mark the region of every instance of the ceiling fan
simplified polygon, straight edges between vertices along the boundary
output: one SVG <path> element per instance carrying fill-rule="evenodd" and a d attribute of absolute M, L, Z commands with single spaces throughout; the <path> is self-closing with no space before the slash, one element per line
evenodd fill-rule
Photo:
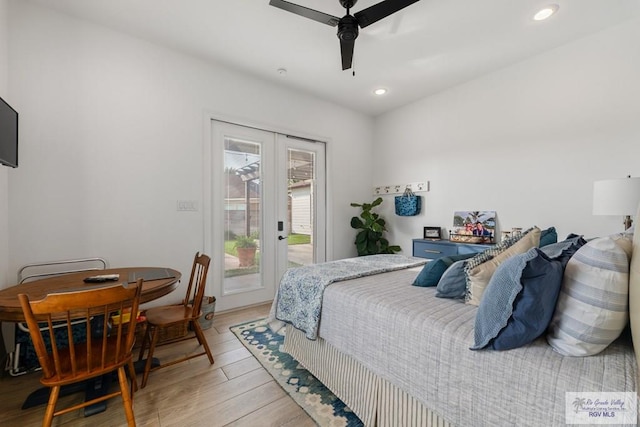
<path fill-rule="evenodd" d="M 339 0 L 340 4 L 346 9 L 346 15 L 340 18 L 312 9 L 282 0 L 270 0 L 270 5 L 331 26 L 338 27 L 337 35 L 340 41 L 342 64 L 342 69 L 345 70 L 351 68 L 355 41 L 359 33 L 359 28 L 364 28 L 420 0 L 385 0 L 372 6 L 357 12 L 353 15 L 350 14 L 350 9 L 356 4 L 357 0 Z"/>

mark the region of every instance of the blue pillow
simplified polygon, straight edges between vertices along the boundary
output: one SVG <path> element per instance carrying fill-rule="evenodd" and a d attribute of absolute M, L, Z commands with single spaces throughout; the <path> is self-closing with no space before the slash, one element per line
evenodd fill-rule
<path fill-rule="evenodd" d="M 414 286 L 427 287 L 431 287 L 436 286 L 445 272 L 454 262 L 469 258 L 476 254 L 465 254 L 442 257 L 429 262 L 425 265 L 413 283 Z"/>
<path fill-rule="evenodd" d="M 549 228 L 541 231 L 539 246 L 541 248 L 548 245 L 556 243 L 558 238 L 557 233 L 555 227 L 551 227 Z"/>
<path fill-rule="evenodd" d="M 500 265 L 492 277 L 481 301 L 475 321 L 474 342 L 473 350 L 489 348 L 496 350 L 507 350 L 520 347 L 533 341 L 545 332 L 552 318 L 562 283 L 563 269 L 561 261 L 551 259 L 538 248 L 533 248 L 525 253 L 511 257 Z"/>
<path fill-rule="evenodd" d="M 464 299 L 466 292 L 466 278 L 464 270 L 466 262 L 466 260 L 461 260 L 456 262 L 455 262 L 445 271 L 437 285 L 436 297 L 445 298 L 449 298 Z"/>
<path fill-rule="evenodd" d="M 570 234 L 566 240 L 545 246 L 545 247 L 540 249 L 551 259 L 560 260 L 564 268 L 573 254 L 575 254 L 579 248 L 587 243 L 585 239 L 581 236 Z"/>

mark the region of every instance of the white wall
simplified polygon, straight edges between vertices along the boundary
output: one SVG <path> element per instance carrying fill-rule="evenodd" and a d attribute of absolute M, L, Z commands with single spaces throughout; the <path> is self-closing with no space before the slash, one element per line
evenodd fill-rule
<path fill-rule="evenodd" d="M 368 190 L 372 177 L 365 166 L 373 160 L 360 154 L 371 150 L 373 122 L 371 118 L 170 50 L 129 36 L 19 1 L 10 2 L 11 29 L 9 74 L 16 107 L 21 113 L 21 164 L 9 183 L 11 272 L 28 262 L 84 256 L 104 256 L 113 266 L 142 265 L 168 265 L 188 274 L 194 251 L 203 249 L 203 212 L 176 212 L 176 200 L 203 200 L 204 112 L 212 112 L 329 138 L 329 211 L 335 220 L 329 229 L 334 258 L 354 255 L 349 218 L 353 212 L 349 203 Z"/>
<path fill-rule="evenodd" d="M 9 202 L 8 187 L 9 168 L 4 166 L 0 166 L 0 288 L 3 288 L 9 280 L 9 213 L 8 206 Z M 8 8 L 8 0 L 0 0 L 0 96 L 9 102 L 8 89 L 8 45 L 9 31 Z"/>
<path fill-rule="evenodd" d="M 375 124 L 375 185 L 413 182 L 429 179 L 432 191 L 425 194 L 426 209 L 418 217 L 402 218 L 393 215 L 393 197 L 385 196 L 383 211 L 390 222 L 392 243 L 400 244 L 406 253 L 411 253 L 411 239 L 422 236 L 422 226 L 440 226 L 451 229 L 454 210 L 496 210 L 498 217 L 498 225 L 507 230 L 513 227 L 555 226 L 561 238 L 572 231 L 592 237 L 622 231 L 622 217 L 592 216 L 592 185 L 595 180 L 640 175 L 640 27 L 640 21 L 635 20 L 564 46 L 379 117 Z"/>
<path fill-rule="evenodd" d="M 175 200 L 202 200 L 203 113 L 209 111 L 329 138 L 330 250 L 334 259 L 355 255 L 349 217 L 358 213 L 348 203 L 373 200 L 372 185 L 430 180 L 432 191 L 426 194 L 424 213 L 414 218 L 397 218 L 393 213 L 393 198 L 388 196 L 382 208 L 392 230 L 391 239 L 410 253 L 412 238 L 421 236 L 423 225 L 450 227 L 454 210 L 497 210 L 500 228 L 556 225 L 561 237 L 572 231 L 594 236 L 621 230 L 621 218 L 591 216 L 591 193 L 593 180 L 640 174 L 640 127 L 636 124 L 640 111 L 640 56 L 637 48 L 640 26 L 636 21 L 596 34 L 387 114 L 373 120 L 362 115 L 200 60 L 20 1 L 9 2 L 10 26 L 5 25 L 7 0 L 0 0 L 0 59 L 8 58 L 8 73 L 0 64 L 0 92 L 10 83 L 12 103 L 21 114 L 21 166 L 15 170 L 0 167 L 0 231 L 9 224 L 9 240 L 0 232 L 0 268 L 8 263 L 0 287 L 14 282 L 16 269 L 27 262 L 85 256 L 105 256 L 114 265 L 170 265 L 187 273 L 193 252 L 203 247 L 203 213 L 177 213 Z M 368 159 L 363 154 L 375 138 L 375 153 Z"/>

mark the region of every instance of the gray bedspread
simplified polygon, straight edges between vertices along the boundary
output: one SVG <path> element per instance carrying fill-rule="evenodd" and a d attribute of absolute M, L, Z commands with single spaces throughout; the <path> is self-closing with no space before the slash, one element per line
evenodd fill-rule
<path fill-rule="evenodd" d="M 335 283 L 325 289 L 319 335 L 338 349 L 356 359 L 370 370 L 414 396 L 445 419 L 458 426 L 552 426 L 565 425 L 565 392 L 636 391 L 637 370 L 635 357 L 630 342 L 620 339 L 599 355 L 588 357 L 565 357 L 553 351 L 543 338 L 522 348 L 506 351 L 472 351 L 474 320 L 477 308 L 456 300 L 435 298 L 435 289 L 410 286 L 420 269 L 412 268 Z"/>
<path fill-rule="evenodd" d="M 275 300 L 276 304 L 275 316 L 278 320 L 287 322 L 306 333 L 308 339 L 316 339 L 324 292 L 326 287 L 335 282 L 402 269 L 425 264 L 428 260 L 395 254 L 373 255 L 338 260 L 324 263 L 309 265 L 288 269 L 281 279 Z"/>

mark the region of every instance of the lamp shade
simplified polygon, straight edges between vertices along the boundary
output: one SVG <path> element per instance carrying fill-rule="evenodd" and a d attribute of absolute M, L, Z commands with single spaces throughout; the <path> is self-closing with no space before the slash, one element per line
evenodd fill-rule
<path fill-rule="evenodd" d="M 594 182 L 593 199 L 593 215 L 634 215 L 640 202 L 640 177 L 630 177 L 626 178 L 603 180 Z"/>

